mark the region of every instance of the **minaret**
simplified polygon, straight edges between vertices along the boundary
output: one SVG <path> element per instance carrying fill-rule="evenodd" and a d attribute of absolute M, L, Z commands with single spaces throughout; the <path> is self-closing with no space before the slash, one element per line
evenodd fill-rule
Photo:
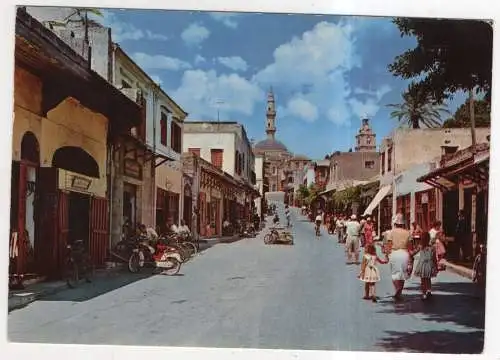
<path fill-rule="evenodd" d="M 360 152 L 376 152 L 376 135 L 371 128 L 369 124 L 369 120 L 367 116 L 362 117 L 362 124 L 356 137 L 356 146 L 355 151 Z"/>
<path fill-rule="evenodd" d="M 276 129 L 275 124 L 276 115 L 275 102 L 272 86 L 267 96 L 267 100 L 266 123 L 266 133 L 269 140 L 274 140 L 275 136 Z"/>

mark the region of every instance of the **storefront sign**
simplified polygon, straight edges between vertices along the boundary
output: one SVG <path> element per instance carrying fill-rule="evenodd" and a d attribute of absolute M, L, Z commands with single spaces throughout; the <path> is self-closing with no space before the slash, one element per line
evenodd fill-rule
<path fill-rule="evenodd" d="M 92 182 L 92 180 L 88 178 L 74 175 L 71 180 L 71 188 L 82 191 L 88 191 Z"/>
<path fill-rule="evenodd" d="M 141 166 L 136 160 L 130 159 L 125 159 L 124 162 L 124 175 L 132 177 L 138 179 L 142 179 L 142 170 Z"/>

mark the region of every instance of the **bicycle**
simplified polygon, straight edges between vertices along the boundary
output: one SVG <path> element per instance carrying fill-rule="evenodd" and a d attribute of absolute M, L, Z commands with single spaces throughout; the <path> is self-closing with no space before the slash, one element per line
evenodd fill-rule
<path fill-rule="evenodd" d="M 94 274 L 94 265 L 93 265 L 89 255 L 85 249 L 83 240 L 75 240 L 74 245 L 68 244 L 67 247 L 67 257 L 64 272 L 64 278 L 69 288 L 75 288 L 81 278 L 85 278 L 86 282 L 90 283 Z"/>

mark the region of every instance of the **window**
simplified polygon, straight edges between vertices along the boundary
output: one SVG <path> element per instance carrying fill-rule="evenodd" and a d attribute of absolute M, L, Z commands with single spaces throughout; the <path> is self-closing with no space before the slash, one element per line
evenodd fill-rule
<path fill-rule="evenodd" d="M 240 156 L 240 155 L 239 151 L 236 151 L 235 156 L 235 173 L 239 175 L 241 173 Z"/>
<path fill-rule="evenodd" d="M 193 154 L 197 156 L 198 157 L 200 157 L 200 148 L 188 148 L 188 152 Z"/>
<path fill-rule="evenodd" d="M 222 169 L 223 159 L 223 150 L 221 149 L 211 149 L 211 163 L 216 167 L 220 169 Z"/>
<path fill-rule="evenodd" d="M 275 175 L 276 175 L 276 168 L 274 165 L 272 168 L 272 174 Z"/>
<path fill-rule="evenodd" d="M 364 165 L 366 169 L 373 169 L 375 165 L 375 161 L 371 160 L 367 161 L 366 160 Z"/>
<path fill-rule="evenodd" d="M 389 148 L 387 158 L 387 162 L 388 166 L 387 167 L 387 171 L 389 172 L 391 171 L 392 163 L 392 148 L 393 147 Z"/>
<path fill-rule="evenodd" d="M 182 140 L 181 127 L 174 121 L 172 121 L 171 124 L 171 149 L 177 153 L 181 153 L 182 151 Z"/>
<path fill-rule="evenodd" d="M 167 114 L 162 111 L 161 113 L 160 122 L 160 143 L 165 146 L 167 146 L 167 130 L 168 118 Z"/>
<path fill-rule="evenodd" d="M 381 174 L 383 175 L 385 172 L 385 152 L 381 154 Z"/>

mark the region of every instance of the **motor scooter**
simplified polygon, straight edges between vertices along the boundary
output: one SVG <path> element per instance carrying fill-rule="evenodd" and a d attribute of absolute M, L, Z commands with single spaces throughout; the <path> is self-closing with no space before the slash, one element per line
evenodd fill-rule
<path fill-rule="evenodd" d="M 169 275 L 176 275 L 180 270 L 182 262 L 182 257 L 174 247 L 159 242 L 153 247 L 147 244 L 147 240 L 143 238 L 139 239 L 143 241 L 138 242 L 133 250 L 128 262 L 129 271 L 133 273 L 138 273 L 144 266 L 152 267 L 154 272 L 160 270 L 162 274 Z"/>

